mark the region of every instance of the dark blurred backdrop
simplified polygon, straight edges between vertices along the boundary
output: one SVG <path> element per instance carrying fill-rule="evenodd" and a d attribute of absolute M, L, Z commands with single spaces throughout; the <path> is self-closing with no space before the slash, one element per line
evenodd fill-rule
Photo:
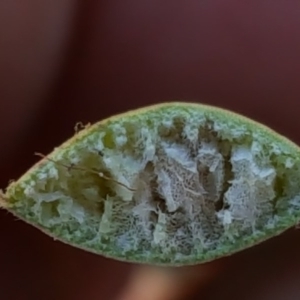
<path fill-rule="evenodd" d="M 300 144 L 300 119 L 299 115 L 300 93 L 300 1 L 261 0 L 243 1 L 200 0 L 180 1 L 135 0 L 88 1 L 56 0 L 47 2 L 35 0 L 31 1 L 11 0 L 0 3 L 0 177 L 1 187 L 5 187 L 9 179 L 18 177 L 38 159 L 32 155 L 36 151 L 46 153 L 72 135 L 76 121 L 93 122 L 126 110 L 160 102 L 176 100 L 200 102 L 221 106 L 243 114 L 266 124 Z M 126 282 L 127 275 L 131 266 L 99 257 L 53 241 L 49 237 L 0 210 L 0 300 L 81 300 L 112 299 Z M 227 266 L 195 299 L 224 299 L 292 300 L 300 298 L 300 232 L 294 229 L 277 238 L 226 259 Z"/>

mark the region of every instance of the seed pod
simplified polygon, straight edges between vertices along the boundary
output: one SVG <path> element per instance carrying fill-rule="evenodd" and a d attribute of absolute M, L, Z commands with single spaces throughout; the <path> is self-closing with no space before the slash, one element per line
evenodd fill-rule
<path fill-rule="evenodd" d="M 245 249 L 282 232 L 296 224 L 300 218 L 300 149 L 290 141 L 262 125 L 232 112 L 213 107 L 187 103 L 166 103 L 115 116 L 85 128 L 36 164 L 17 181 L 10 184 L 1 198 L 0 205 L 22 219 L 57 239 L 76 247 L 112 258 L 132 262 L 177 266 L 203 263 Z"/>

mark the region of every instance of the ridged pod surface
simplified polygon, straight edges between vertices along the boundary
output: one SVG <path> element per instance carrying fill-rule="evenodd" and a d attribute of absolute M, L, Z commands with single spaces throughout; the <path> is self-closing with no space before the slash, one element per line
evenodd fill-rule
<path fill-rule="evenodd" d="M 197 264 L 209 261 L 245 249 L 282 232 L 296 224 L 300 218 L 300 149 L 290 141 L 265 126 L 237 114 L 218 108 L 198 104 L 174 102 L 152 106 L 108 118 L 82 130 L 35 165 L 17 181 L 11 183 L 2 197 L 0 204 L 19 218 L 37 227 L 53 237 L 71 245 L 105 256 L 124 261 L 174 266 Z"/>

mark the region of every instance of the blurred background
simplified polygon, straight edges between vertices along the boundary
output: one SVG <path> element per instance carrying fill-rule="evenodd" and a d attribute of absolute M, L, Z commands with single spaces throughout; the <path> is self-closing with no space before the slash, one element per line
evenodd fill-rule
<path fill-rule="evenodd" d="M 11 0 L 0 2 L 0 185 L 3 189 L 10 179 L 16 179 L 38 159 L 32 154 L 36 151 L 47 153 L 73 134 L 75 122 L 94 122 L 117 113 L 147 105 L 174 100 L 199 102 L 220 106 L 245 115 L 267 125 L 300 144 L 299 119 L 300 94 L 300 1 L 256 0 L 249 1 L 193 0 L 185 1 L 129 0 L 91 1 L 68 0 L 38 1 Z M 129 275 L 136 266 L 99 257 L 54 241 L 37 230 L 14 218 L 4 211 L 0 211 L 0 300 L 82 300 L 115 299 L 128 282 Z M 218 262 L 224 266 L 204 285 L 200 284 L 197 291 L 184 299 L 224 299 L 292 300 L 300 298 L 300 232 L 294 228 L 281 236 Z"/>

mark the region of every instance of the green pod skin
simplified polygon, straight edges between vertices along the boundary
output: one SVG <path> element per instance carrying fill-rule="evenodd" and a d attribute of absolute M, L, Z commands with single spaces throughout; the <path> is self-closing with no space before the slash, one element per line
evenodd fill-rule
<path fill-rule="evenodd" d="M 174 102 L 151 106 L 112 117 L 85 128 L 36 164 L 17 181 L 10 184 L 2 196 L 0 205 L 18 217 L 58 240 L 94 253 L 119 260 L 157 265 L 173 266 L 194 265 L 210 261 L 250 247 L 280 233 L 297 224 L 300 217 L 300 147 L 267 127 L 235 113 L 218 108 L 199 104 Z"/>

